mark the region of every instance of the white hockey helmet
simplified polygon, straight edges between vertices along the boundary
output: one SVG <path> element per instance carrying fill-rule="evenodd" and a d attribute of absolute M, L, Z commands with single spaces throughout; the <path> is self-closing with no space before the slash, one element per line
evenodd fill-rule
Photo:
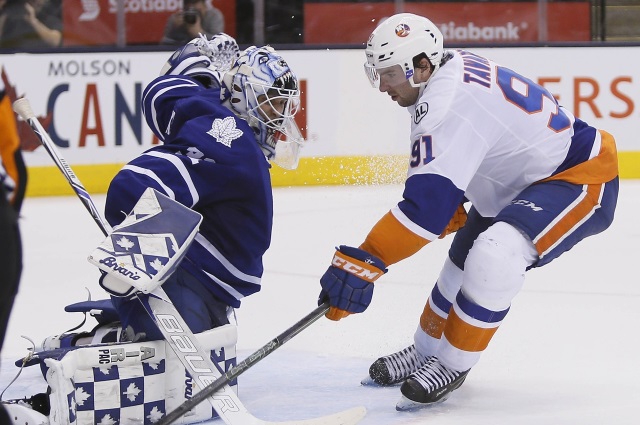
<path fill-rule="evenodd" d="M 391 80 L 387 81 L 392 87 L 407 80 L 415 87 L 420 87 L 413 79 L 414 69 L 413 59 L 423 53 L 433 66 L 433 74 L 439 69 L 444 54 L 443 43 L 443 35 L 436 25 L 424 17 L 408 13 L 401 13 L 392 16 L 382 22 L 372 33 L 367 42 L 365 52 L 367 61 L 364 66 L 367 75 L 373 87 L 379 87 L 381 71 L 398 71 L 396 72 L 383 72 Z"/>
<path fill-rule="evenodd" d="M 225 104 L 239 117 L 245 119 L 254 130 L 257 141 L 267 158 L 283 168 L 292 169 L 297 168 L 299 149 L 304 142 L 294 117 L 299 108 L 300 93 L 298 80 L 285 60 L 270 46 L 258 47 L 252 46 L 243 51 L 233 66 L 223 77 Z"/>

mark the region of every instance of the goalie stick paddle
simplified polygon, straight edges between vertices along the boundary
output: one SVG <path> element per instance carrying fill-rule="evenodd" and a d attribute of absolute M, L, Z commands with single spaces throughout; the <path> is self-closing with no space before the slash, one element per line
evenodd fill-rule
<path fill-rule="evenodd" d="M 163 334 L 164 338 L 193 379 L 200 390 L 222 376 L 209 356 L 204 351 L 162 288 L 158 288 L 149 294 L 137 293 L 137 298 Z M 323 417 L 299 421 L 285 422 L 269 422 L 258 419 L 249 412 L 234 392 L 226 385 L 207 398 L 224 423 L 231 425 L 355 425 L 366 415 L 366 409 L 361 406 Z M 23 97 L 14 102 L 13 109 L 28 123 L 86 208 L 105 236 L 111 231 L 111 227 L 103 219 L 88 193 L 69 165 L 59 153 L 54 143 L 33 112 L 28 99 Z"/>
<path fill-rule="evenodd" d="M 288 329 L 270 341 L 243 361 L 232 368 L 225 373 L 219 378 L 194 395 L 188 400 L 157 422 L 156 425 L 167 425 L 171 424 L 204 400 L 221 389 L 254 365 L 256 363 L 263 359 L 320 318 L 329 310 L 329 304 L 326 302 L 315 309 Z"/>

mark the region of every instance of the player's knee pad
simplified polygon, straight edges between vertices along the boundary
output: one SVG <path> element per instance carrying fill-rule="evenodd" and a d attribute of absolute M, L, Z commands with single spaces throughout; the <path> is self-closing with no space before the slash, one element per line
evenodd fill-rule
<path fill-rule="evenodd" d="M 99 423 L 152 423 L 176 408 L 198 391 L 196 384 L 166 342 L 161 340 L 131 343 L 91 345 L 73 349 L 39 353 L 42 357 L 41 367 L 51 391 L 49 396 L 51 407 L 50 420 L 51 424 L 93 425 Z M 196 335 L 203 348 L 211 353 L 212 359 L 223 372 L 236 365 L 236 351 L 237 331 L 235 325 L 225 325 Z M 216 416 L 215 412 L 209 403 L 200 403 L 176 423 L 192 423 L 206 420 Z M 237 391 L 236 381 L 230 383 L 231 388 Z"/>
<path fill-rule="evenodd" d="M 529 238 L 517 229 L 509 224 L 502 222 L 497 222 L 479 236 L 475 242 L 466 260 L 462 288 L 463 294 L 472 301 L 485 308 L 497 311 L 503 310 L 509 307 L 513 298 L 520 290 L 524 282 L 524 274 L 528 266 L 534 263 L 537 259 L 537 253 L 535 247 Z"/>

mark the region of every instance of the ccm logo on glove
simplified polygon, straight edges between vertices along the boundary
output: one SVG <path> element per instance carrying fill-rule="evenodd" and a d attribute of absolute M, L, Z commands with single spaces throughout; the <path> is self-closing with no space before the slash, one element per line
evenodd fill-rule
<path fill-rule="evenodd" d="M 339 320 L 353 313 L 363 312 L 370 304 L 373 292 L 373 282 L 386 272 L 386 266 L 380 259 L 361 249 L 342 245 L 337 250 L 333 257 L 331 265 L 319 281 L 322 288 L 319 298 L 319 304 L 329 301 L 330 308 L 326 317 L 332 320 Z"/>
<path fill-rule="evenodd" d="M 383 273 L 379 268 L 375 266 L 371 260 L 359 261 L 345 255 L 338 251 L 334 255 L 332 262 L 332 265 L 369 282 L 373 282 L 379 278 Z"/>

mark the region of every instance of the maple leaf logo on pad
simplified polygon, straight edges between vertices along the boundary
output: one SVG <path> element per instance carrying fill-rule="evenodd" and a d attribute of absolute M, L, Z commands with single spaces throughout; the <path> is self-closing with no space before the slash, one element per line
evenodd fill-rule
<path fill-rule="evenodd" d="M 217 140 L 216 141 L 228 147 L 231 147 L 231 142 L 236 139 L 243 135 L 242 131 L 236 128 L 236 123 L 234 117 L 227 117 L 223 119 L 216 119 L 213 121 L 211 130 L 206 132 Z"/>
<path fill-rule="evenodd" d="M 135 246 L 135 244 L 129 239 L 123 236 L 116 242 L 118 244 L 117 245 L 124 249 L 128 251 L 131 248 Z"/>

